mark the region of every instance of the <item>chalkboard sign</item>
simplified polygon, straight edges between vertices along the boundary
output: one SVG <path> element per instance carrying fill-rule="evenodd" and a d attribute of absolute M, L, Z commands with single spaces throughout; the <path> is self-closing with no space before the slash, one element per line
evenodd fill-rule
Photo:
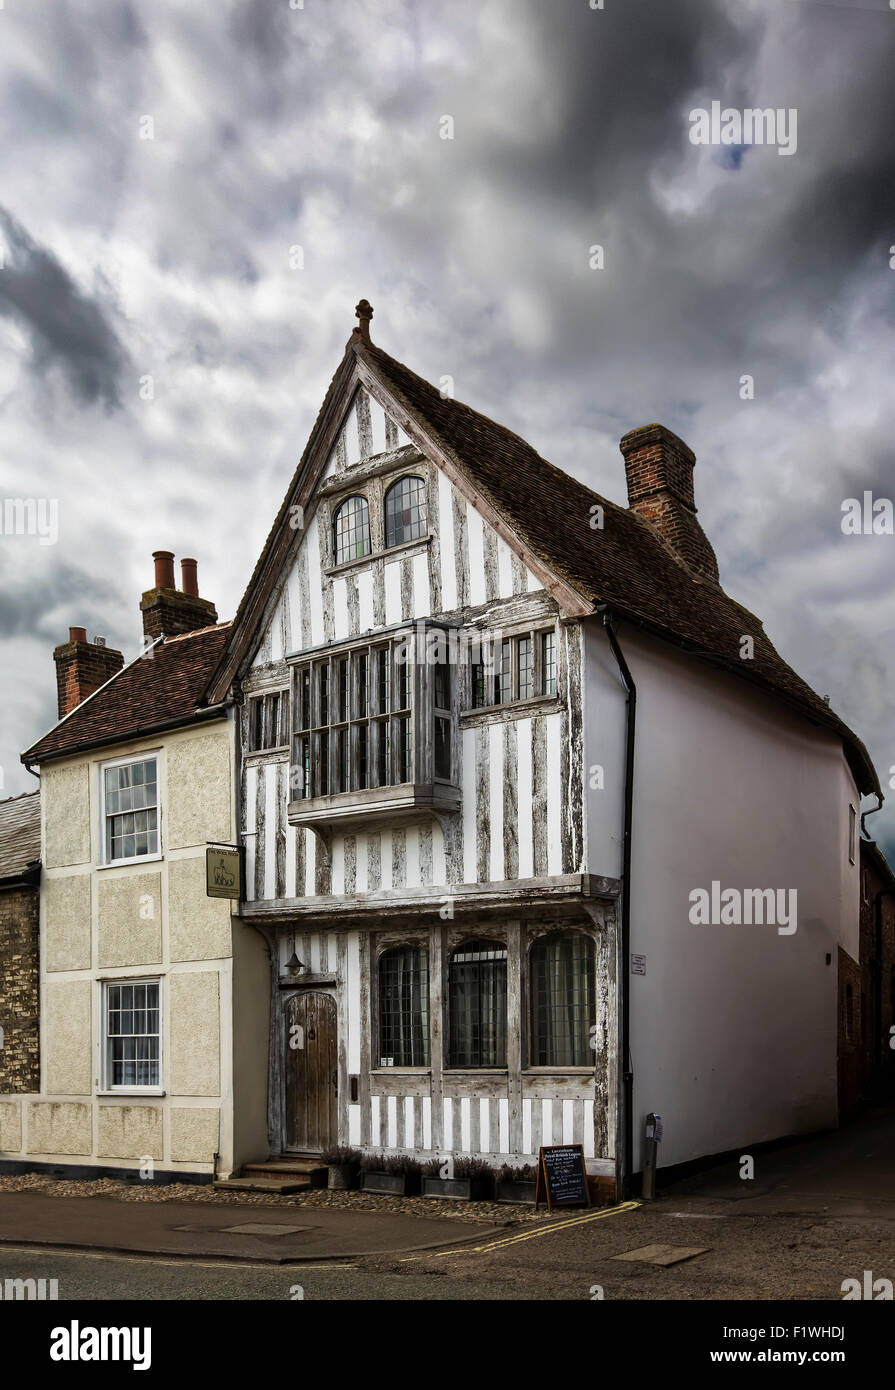
<path fill-rule="evenodd" d="M 582 1144 L 541 1147 L 539 1153 L 535 1204 L 536 1210 L 542 1200 L 546 1200 L 549 1211 L 558 1206 L 591 1205 Z"/>

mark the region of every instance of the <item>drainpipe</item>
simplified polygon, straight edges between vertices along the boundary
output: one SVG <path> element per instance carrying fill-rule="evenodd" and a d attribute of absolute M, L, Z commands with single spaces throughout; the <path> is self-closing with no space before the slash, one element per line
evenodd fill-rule
<path fill-rule="evenodd" d="M 622 1196 L 628 1196 L 633 1166 L 633 1072 L 630 1044 L 629 978 L 633 789 L 636 718 L 636 687 L 613 627 L 613 614 L 606 604 L 598 606 L 597 611 L 602 614 L 603 624 L 627 694 L 624 805 L 624 823 L 621 918 L 619 1001 L 621 1016 L 623 1143 Z"/>

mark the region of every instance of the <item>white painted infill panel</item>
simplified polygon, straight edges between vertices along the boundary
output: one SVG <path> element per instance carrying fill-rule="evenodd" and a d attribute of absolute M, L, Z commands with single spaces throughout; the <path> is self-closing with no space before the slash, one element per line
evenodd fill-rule
<path fill-rule="evenodd" d="M 443 830 L 440 824 L 434 822 L 432 830 L 433 864 L 433 885 L 445 885 L 447 881 L 446 862 Z"/>
<path fill-rule="evenodd" d="M 334 622 L 334 640 L 343 642 L 349 635 L 349 625 L 347 599 L 347 582 L 343 576 L 335 576 L 332 581 L 333 616 Z"/>
<path fill-rule="evenodd" d="M 568 790 L 561 786 L 559 772 L 561 765 L 561 714 L 552 714 L 546 720 L 547 784 L 547 847 L 548 875 L 562 874 L 562 857 L 561 797 Z"/>
<path fill-rule="evenodd" d="M 522 1153 L 530 1154 L 534 1152 L 532 1130 L 533 1103 L 531 1099 L 525 1098 L 522 1103 Z"/>
<path fill-rule="evenodd" d="M 409 1096 L 404 1098 L 404 1133 L 403 1144 L 405 1148 L 412 1149 L 415 1147 L 414 1140 L 414 1096 Z"/>
<path fill-rule="evenodd" d="M 398 1148 L 398 1142 L 397 1106 L 398 1098 L 392 1095 L 387 1097 L 386 1110 L 386 1144 L 388 1148 Z"/>
<path fill-rule="evenodd" d="M 371 1095 L 371 1144 L 375 1147 L 381 1147 L 381 1098 L 377 1095 Z"/>
<path fill-rule="evenodd" d="M 369 843 L 368 836 L 359 832 L 356 838 L 356 892 L 360 894 L 368 892 L 368 855 Z"/>
<path fill-rule="evenodd" d="M 360 1073 L 361 1055 L 361 1010 L 360 1006 L 361 992 L 360 937 L 359 932 L 354 931 L 347 933 L 346 972 L 348 1033 L 347 1044 L 347 1057 L 349 1074 L 356 1074 Z"/>
<path fill-rule="evenodd" d="M 533 828 L 532 805 L 532 720 L 520 719 L 517 724 L 518 847 L 519 878 L 529 878 L 533 876 Z"/>
<path fill-rule="evenodd" d="M 504 540 L 498 536 L 497 543 L 498 581 L 498 597 L 503 598 L 513 597 L 513 590 L 512 553 Z"/>
<path fill-rule="evenodd" d="M 287 825 L 285 833 L 286 842 L 285 865 L 285 878 L 284 891 L 287 898 L 299 896 L 299 890 L 296 880 L 296 837 L 301 831 L 291 826 Z M 289 769 L 287 765 L 283 770 L 285 774 L 285 780 L 288 784 Z"/>
<path fill-rule="evenodd" d="M 595 1157 L 594 1109 L 594 1103 L 588 1099 L 583 1105 L 584 1117 L 582 1139 L 585 1157 Z"/>
<path fill-rule="evenodd" d="M 246 880 L 246 900 L 251 901 L 255 899 L 255 873 L 257 806 L 257 788 L 258 766 L 246 768 L 246 832 L 245 838 Z"/>
<path fill-rule="evenodd" d="M 405 849 L 405 862 L 406 872 L 405 881 L 407 889 L 421 886 L 420 869 L 420 836 L 419 827 L 411 825 L 406 828 Z"/>
<path fill-rule="evenodd" d="M 385 616 L 386 626 L 400 622 L 402 616 L 401 593 L 401 561 L 393 561 L 384 565 L 385 609 Z"/>
<path fill-rule="evenodd" d="M 385 412 L 377 400 L 368 394 L 371 423 L 372 443 L 372 454 L 375 455 L 386 451 L 386 417 Z"/>
<path fill-rule="evenodd" d="M 328 456 L 325 468 L 322 477 L 323 481 L 333 476 L 337 470 L 338 462 L 338 449 L 336 445 Z"/>
<path fill-rule="evenodd" d="M 278 772 L 280 771 L 277 764 L 263 766 L 264 786 L 264 815 L 265 835 L 264 858 L 264 896 L 267 901 L 276 897 L 276 851 Z"/>
<path fill-rule="evenodd" d="M 544 587 L 541 582 L 531 571 L 526 568 L 526 579 L 528 592 L 540 590 Z"/>
<path fill-rule="evenodd" d="M 361 1142 L 361 1106 L 358 1104 L 348 1104 L 348 1141 L 350 1145 L 355 1146 Z"/>
<path fill-rule="evenodd" d="M 469 1152 L 471 1147 L 471 1099 L 463 1096 L 460 1100 L 460 1149 L 465 1152 Z"/>
<path fill-rule="evenodd" d="M 490 824 L 490 878 L 493 883 L 505 880 L 504 837 L 504 727 L 503 723 L 494 723 L 488 726 L 489 740 L 489 802 Z"/>
<path fill-rule="evenodd" d="M 281 661 L 284 655 L 283 638 L 283 622 L 284 596 L 281 594 L 271 620 L 270 628 L 271 642 L 271 661 Z"/>
<path fill-rule="evenodd" d="M 337 896 L 344 894 L 345 888 L 345 843 L 343 835 L 335 834 L 332 840 L 332 895 Z"/>
<path fill-rule="evenodd" d="M 453 1099 L 450 1097 L 443 1097 L 443 1142 L 445 1150 L 450 1151 L 454 1148 L 454 1127 L 453 1122 L 454 1114 Z"/>
<path fill-rule="evenodd" d="M 288 646 L 290 651 L 299 650 L 302 644 L 301 633 L 301 603 L 298 565 L 296 560 L 292 565 L 289 571 L 287 582 L 289 625 L 287 635 Z"/>
<path fill-rule="evenodd" d="M 575 1134 L 574 1115 L 576 1102 L 565 1097 L 562 1102 L 562 1144 L 570 1144 L 581 1141 Z"/>
<path fill-rule="evenodd" d="M 380 887 L 383 891 L 393 888 L 393 839 L 391 830 L 383 830 L 381 834 L 380 863 L 381 878 Z"/>
<path fill-rule="evenodd" d="M 462 734 L 462 759 L 463 763 L 462 776 L 463 858 L 463 881 L 469 883 L 477 881 L 476 824 L 475 729 L 463 729 Z"/>
<path fill-rule="evenodd" d="M 413 602 L 413 613 L 416 618 L 431 617 L 431 602 L 427 553 L 423 553 L 414 556 L 412 562 Z"/>
<path fill-rule="evenodd" d="M 322 940 L 321 933 L 314 933 L 309 936 L 310 948 L 310 969 L 312 974 L 318 974 L 321 972 Z"/>
<path fill-rule="evenodd" d="M 427 1150 L 432 1148 L 431 1101 L 431 1096 L 424 1096 L 422 1099 L 422 1119 L 423 1141 L 423 1148 Z"/>
<path fill-rule="evenodd" d="M 509 1129 L 509 1099 L 503 1096 L 498 1102 L 499 1154 L 506 1154 L 510 1152 Z"/>
<path fill-rule="evenodd" d="M 466 509 L 469 558 L 469 603 L 473 606 L 483 604 L 486 599 L 485 568 L 484 561 L 484 523 L 480 515 L 472 505 L 467 504 Z"/>
<path fill-rule="evenodd" d="M 490 1131 L 490 1099 L 486 1097 L 479 1097 L 479 1152 L 491 1152 Z"/>
<path fill-rule="evenodd" d="M 318 530 L 315 518 L 309 526 L 305 542 L 307 552 L 311 635 L 312 646 L 322 645 L 324 639 L 323 607 L 321 565 Z"/>
<path fill-rule="evenodd" d="M 358 588 L 359 628 L 361 633 L 371 630 L 374 626 L 373 611 L 373 578 L 371 570 L 367 569 L 358 572 Z"/>
<path fill-rule="evenodd" d="M 458 561 L 455 551 L 451 482 L 440 470 L 438 476 L 438 520 L 440 543 L 440 561 L 443 611 L 449 612 L 457 607 L 457 565 Z"/>
<path fill-rule="evenodd" d="M 346 463 L 350 466 L 360 461 L 360 448 L 356 404 L 353 404 L 347 415 L 344 428 L 344 434 L 346 453 Z"/>
<path fill-rule="evenodd" d="M 318 838 L 311 830 L 305 830 L 305 862 L 306 866 L 305 883 L 305 895 L 311 897 L 315 895 L 315 882 L 316 860 L 318 849 Z"/>
<path fill-rule="evenodd" d="M 553 1100 L 549 1098 L 543 1098 L 540 1103 L 541 1113 L 541 1133 L 540 1146 L 548 1146 L 554 1143 L 553 1134 Z"/>

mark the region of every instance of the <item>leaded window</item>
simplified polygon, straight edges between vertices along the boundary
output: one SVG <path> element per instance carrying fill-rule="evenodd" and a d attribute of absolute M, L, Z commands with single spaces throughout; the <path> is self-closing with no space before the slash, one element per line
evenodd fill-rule
<path fill-rule="evenodd" d="M 288 746 L 289 708 L 289 700 L 288 691 L 282 690 L 251 698 L 249 702 L 249 751 L 264 750 Z"/>
<path fill-rule="evenodd" d="M 549 934 L 533 944 L 530 954 L 531 1040 L 531 1066 L 593 1066 L 594 1058 L 591 1042 L 591 1031 L 595 1021 L 595 970 L 593 942 L 579 932 Z"/>
<path fill-rule="evenodd" d="M 400 478 L 385 494 L 385 546 L 389 548 L 424 537 L 427 532 L 426 497 L 424 479 L 411 475 Z"/>
<path fill-rule="evenodd" d="M 470 650 L 470 706 L 475 709 L 502 705 L 557 693 L 557 665 L 555 632 L 550 630 L 502 637 L 498 634 L 484 634 L 472 642 Z"/>
<path fill-rule="evenodd" d="M 335 563 L 340 564 L 363 557 L 371 553 L 370 521 L 368 503 L 364 497 L 357 495 L 350 497 L 338 507 L 333 520 L 333 532 Z"/>
<path fill-rule="evenodd" d="M 379 1066 L 384 1067 L 429 1066 L 429 986 L 428 953 L 424 947 L 405 945 L 386 950 L 380 957 L 378 971 L 379 997 Z"/>
<path fill-rule="evenodd" d="M 448 975 L 449 1009 L 449 1066 L 457 1068 L 505 1067 L 507 1063 L 507 948 L 501 943 L 483 940 L 464 943 L 451 956 Z"/>

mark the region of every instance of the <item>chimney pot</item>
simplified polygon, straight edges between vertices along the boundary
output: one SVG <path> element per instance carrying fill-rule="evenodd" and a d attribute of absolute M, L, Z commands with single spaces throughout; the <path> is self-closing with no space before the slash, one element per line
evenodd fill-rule
<path fill-rule="evenodd" d="M 182 592 L 193 597 L 199 597 L 199 592 L 197 576 L 197 561 L 192 558 L 181 558 Z"/>
<path fill-rule="evenodd" d="M 86 629 L 83 627 L 69 627 L 69 643 L 82 642 L 87 642 Z"/>
<path fill-rule="evenodd" d="M 152 553 L 155 566 L 155 588 L 175 589 L 174 564 L 174 552 L 159 550 Z"/>

